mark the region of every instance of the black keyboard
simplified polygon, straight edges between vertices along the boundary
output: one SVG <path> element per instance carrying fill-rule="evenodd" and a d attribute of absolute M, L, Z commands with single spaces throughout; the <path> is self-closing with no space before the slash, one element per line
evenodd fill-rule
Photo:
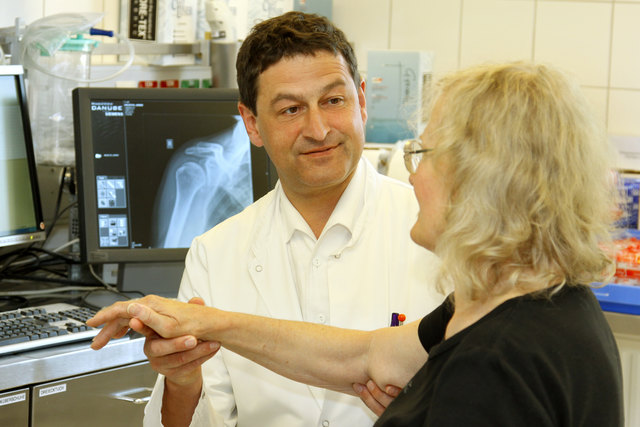
<path fill-rule="evenodd" d="M 66 303 L 50 304 L 0 312 L 0 355 L 25 351 L 83 340 L 91 340 L 100 330 L 88 326 L 84 323 L 95 314 L 95 310 Z"/>

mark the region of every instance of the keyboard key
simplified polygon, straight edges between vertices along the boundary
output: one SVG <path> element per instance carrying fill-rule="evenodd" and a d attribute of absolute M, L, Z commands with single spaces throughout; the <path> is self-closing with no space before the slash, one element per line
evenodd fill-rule
<path fill-rule="evenodd" d="M 29 337 L 24 335 L 22 336 L 17 336 L 0 339 L 0 345 L 6 345 L 24 342 L 29 341 Z"/>

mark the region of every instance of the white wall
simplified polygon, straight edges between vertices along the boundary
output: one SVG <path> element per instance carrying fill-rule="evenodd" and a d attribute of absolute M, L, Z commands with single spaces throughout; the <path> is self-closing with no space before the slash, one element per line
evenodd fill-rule
<path fill-rule="evenodd" d="M 523 59 L 551 63 L 575 74 L 583 86 L 586 94 L 612 134 L 640 135 L 640 24 L 640 0 L 622 1 L 495 0 L 362 0 L 334 1 L 334 21 L 354 40 L 362 68 L 366 70 L 366 49 L 422 49 L 435 51 L 435 74 L 481 62 Z"/>
<path fill-rule="evenodd" d="M 333 0 L 333 19 L 354 42 L 361 68 L 366 73 L 366 54 L 369 49 L 423 49 L 435 52 L 435 75 L 479 62 L 524 59 L 552 63 L 575 74 L 595 108 L 607 125 L 609 133 L 640 136 L 640 27 L 640 0 L 593 0 L 589 1 L 529 0 Z M 108 29 L 118 29 L 120 0 L 2 0 L 0 4 L 0 28 L 13 25 L 15 17 L 22 17 L 27 24 L 43 16 L 65 12 L 105 12 L 101 26 Z"/>

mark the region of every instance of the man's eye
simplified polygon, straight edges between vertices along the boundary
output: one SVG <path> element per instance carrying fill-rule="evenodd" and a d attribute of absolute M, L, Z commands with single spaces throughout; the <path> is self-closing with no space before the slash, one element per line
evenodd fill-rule
<path fill-rule="evenodd" d="M 291 107 L 290 107 L 284 110 L 283 109 L 283 114 L 287 115 L 291 115 L 296 113 L 299 111 L 299 107 L 295 106 Z"/>
<path fill-rule="evenodd" d="M 335 97 L 337 98 L 333 98 L 329 99 L 328 103 L 332 105 L 338 105 L 342 103 L 343 101 L 343 99 L 341 98 Z"/>

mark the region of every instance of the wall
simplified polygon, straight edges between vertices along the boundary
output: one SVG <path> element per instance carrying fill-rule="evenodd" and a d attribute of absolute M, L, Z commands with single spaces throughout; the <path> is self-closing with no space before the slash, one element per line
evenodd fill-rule
<path fill-rule="evenodd" d="M 435 74 L 481 62 L 525 59 L 554 64 L 576 75 L 597 112 L 605 122 L 610 134 L 640 135 L 640 60 L 639 50 L 640 40 L 640 1 L 476 0 L 378 0 L 372 8 L 367 0 L 334 1 L 334 20 L 354 39 L 361 64 L 366 70 L 366 50 L 374 48 L 409 49 L 424 49 L 435 51 Z"/>
<path fill-rule="evenodd" d="M 421 49 L 433 51 L 436 55 L 434 69 L 436 76 L 450 70 L 480 62 L 524 59 L 552 63 L 575 74 L 583 86 L 586 94 L 612 134 L 640 136 L 640 65 L 640 25 L 640 0 L 600 0 L 582 1 L 534 0 L 333 0 L 333 19 L 347 34 L 355 45 L 361 68 L 366 73 L 366 51 L 372 49 Z M 22 0 L 0 2 L 0 27 L 12 26 L 15 17 L 22 17 L 27 24 L 40 17 L 56 13 L 86 11 L 105 12 L 102 28 L 118 29 L 120 0 Z"/>

